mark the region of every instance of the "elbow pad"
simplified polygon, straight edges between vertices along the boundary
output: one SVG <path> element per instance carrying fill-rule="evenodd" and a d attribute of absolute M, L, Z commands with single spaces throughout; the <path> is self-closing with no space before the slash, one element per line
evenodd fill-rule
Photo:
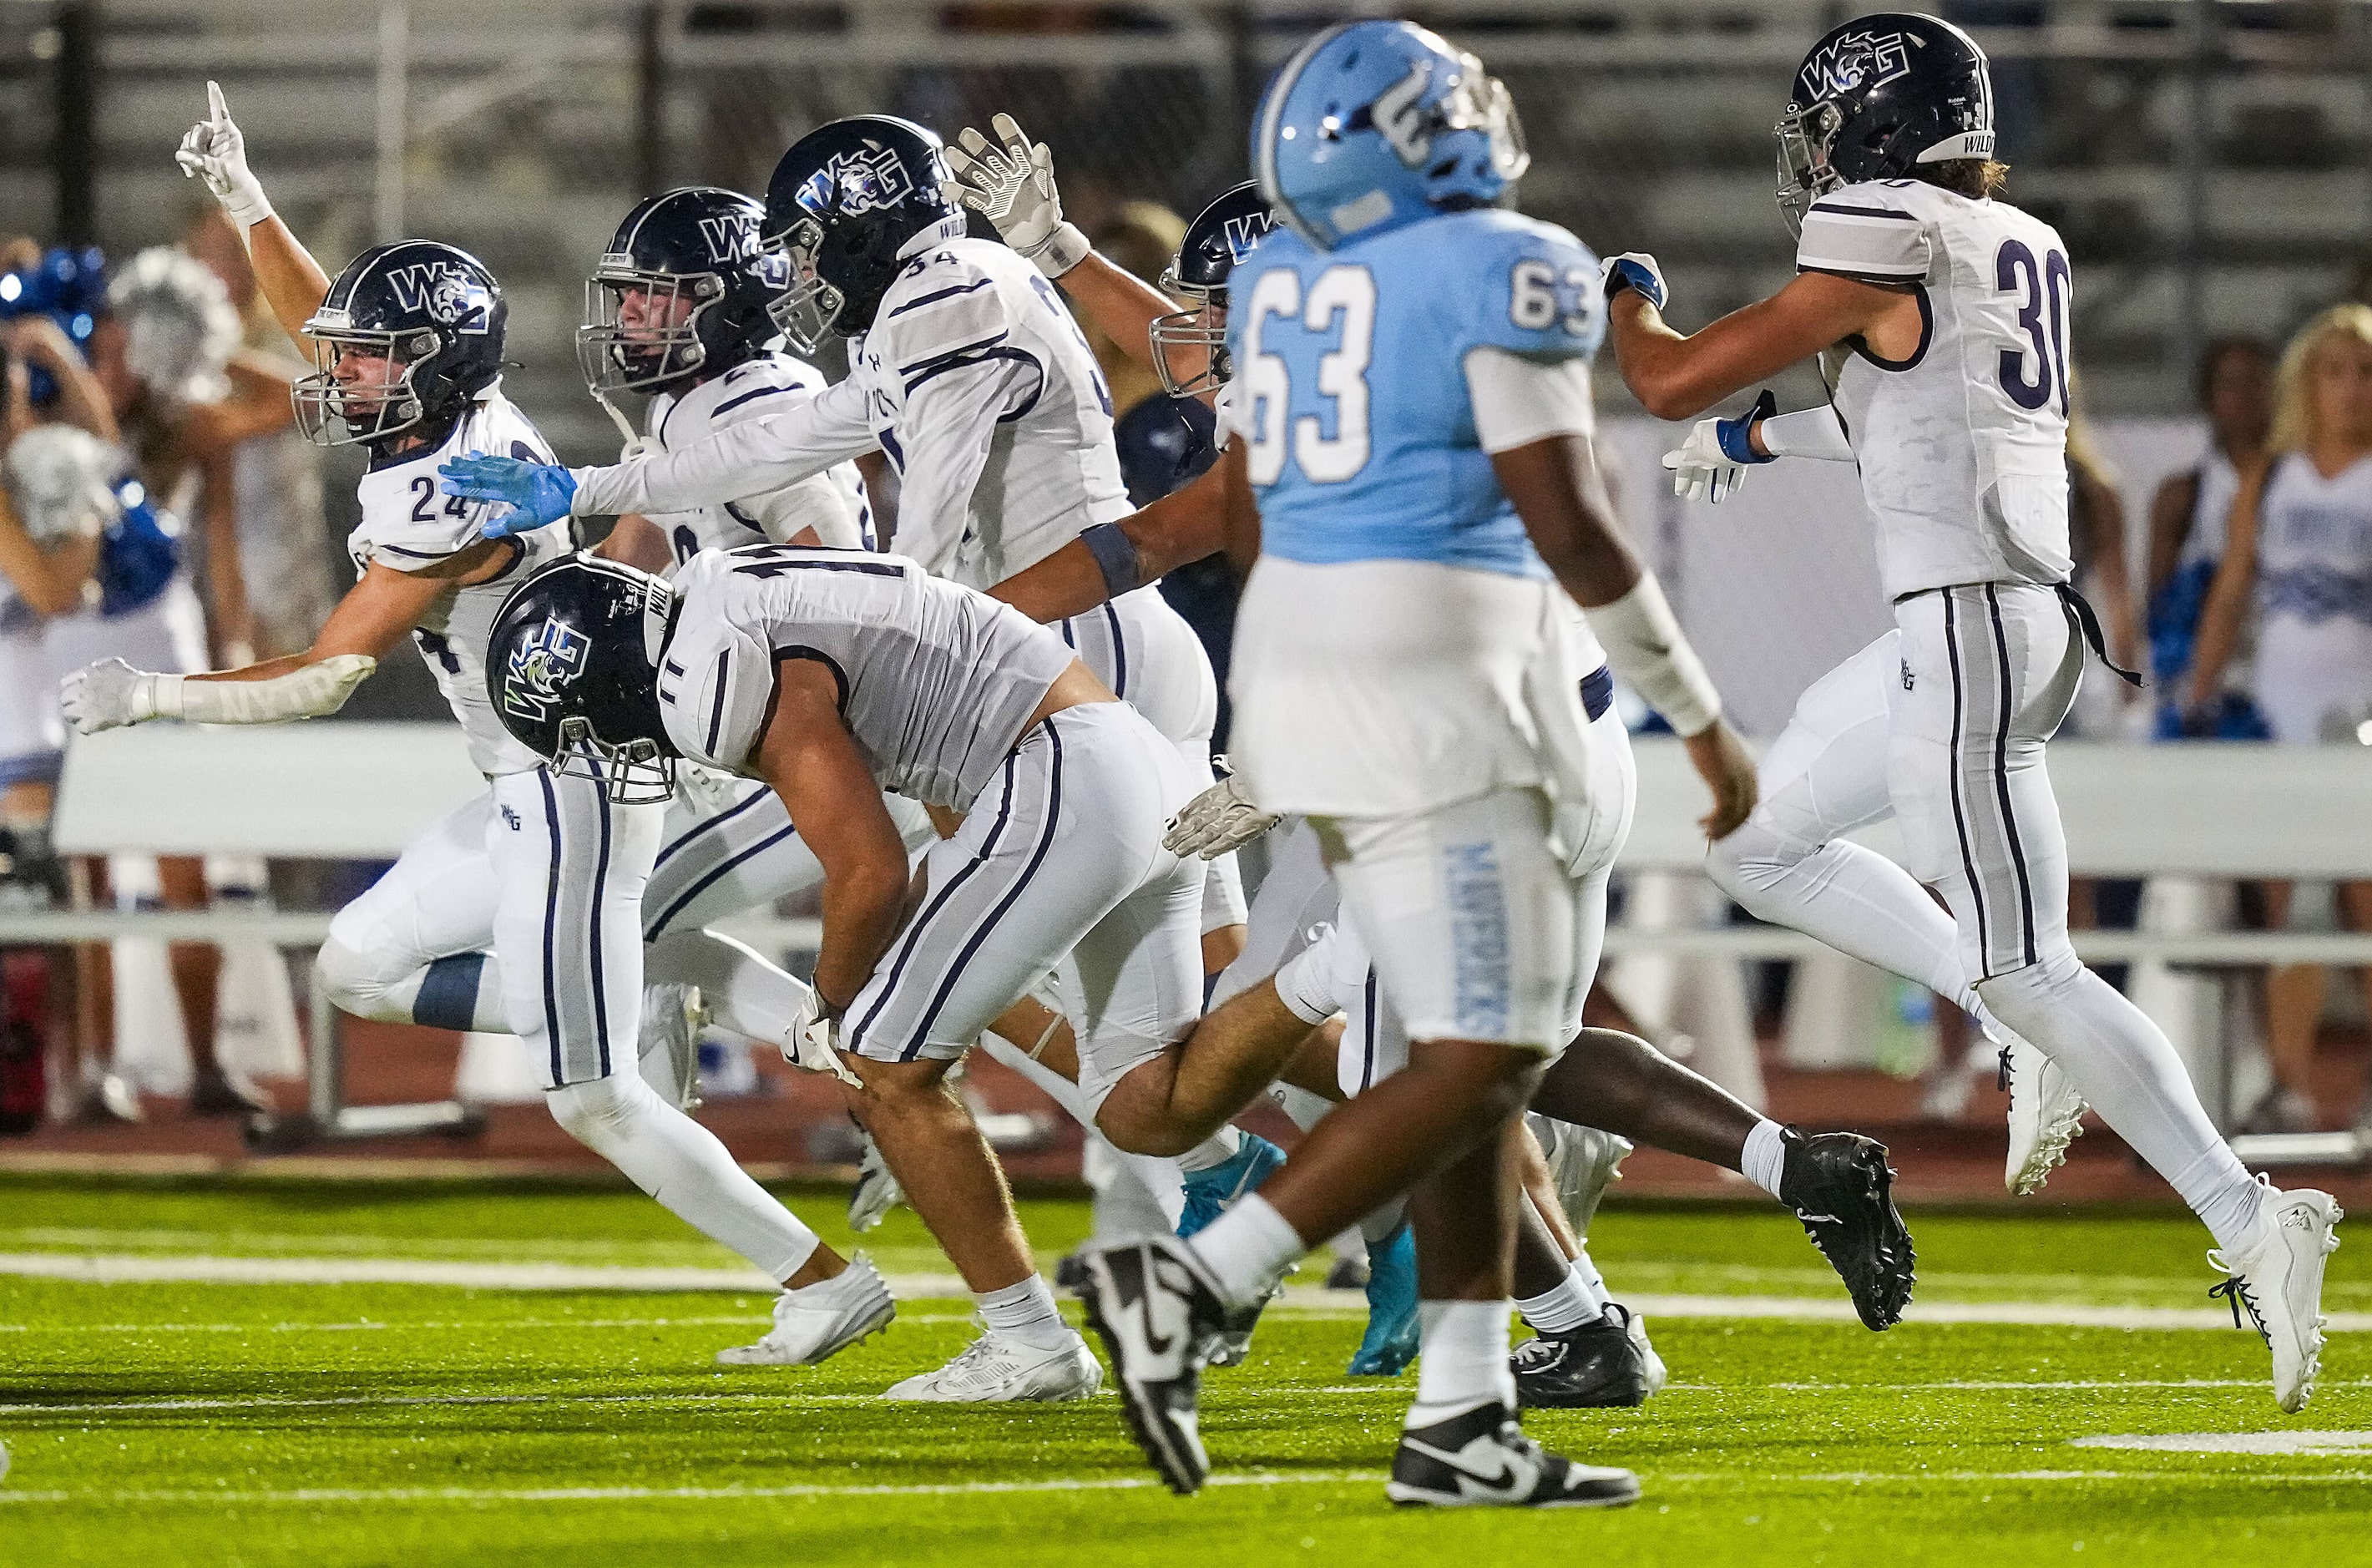
<path fill-rule="evenodd" d="M 1598 635 L 1613 669 L 1683 737 L 1692 737 L 1710 727 L 1721 714 L 1721 700 L 1702 664 L 1681 631 L 1655 576 L 1644 573 L 1631 591 L 1614 602 L 1585 610 L 1588 622 Z"/>
<path fill-rule="evenodd" d="M 155 675 L 145 678 L 154 684 L 148 705 L 156 717 L 203 723 L 263 724 L 326 715 L 341 708 L 355 688 L 376 668 L 376 659 L 366 655 L 336 655 L 279 677 L 259 681 L 191 681 L 180 675 Z"/>

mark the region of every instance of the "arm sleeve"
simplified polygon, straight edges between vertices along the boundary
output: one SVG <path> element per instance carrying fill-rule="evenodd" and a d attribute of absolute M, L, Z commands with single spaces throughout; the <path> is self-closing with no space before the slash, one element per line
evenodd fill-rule
<path fill-rule="evenodd" d="M 1852 187 L 1812 204 L 1801 229 L 1796 261 L 1798 272 L 1822 272 L 1877 282 L 1906 283 L 1924 279 L 1931 266 L 1932 242 L 1924 220 L 1887 202 L 1881 192 L 1870 187 Z"/>
<path fill-rule="evenodd" d="M 1793 457 L 1832 461 L 1854 461 L 1855 456 L 1834 406 L 1823 403 L 1812 408 L 1763 419 L 1759 427 L 1763 447 L 1773 458 Z"/>
<path fill-rule="evenodd" d="M 874 347 L 902 384 L 905 408 L 898 424 L 901 483 L 893 548 L 937 575 L 950 575 L 966 531 L 971 502 L 999 426 L 1029 413 L 1043 389 L 1046 372 L 1034 353 L 1013 335 L 1005 302 L 994 285 L 983 278 L 977 285 L 936 291 L 884 318 Z"/>
<path fill-rule="evenodd" d="M 719 430 L 706 439 L 680 450 L 645 457 L 611 466 L 574 470 L 577 487 L 572 509 L 580 516 L 688 511 L 785 487 L 874 447 L 878 444 L 866 414 L 866 392 L 852 377 L 792 407 Z"/>
<path fill-rule="evenodd" d="M 1590 436 L 1594 430 L 1594 412 L 1587 360 L 1573 357 L 1543 361 L 1491 347 L 1471 349 L 1462 361 L 1475 424 L 1483 451 L 1495 455 L 1556 436 Z"/>
<path fill-rule="evenodd" d="M 782 543 L 809 527 L 824 545 L 839 548 L 861 548 L 862 540 L 853 498 L 839 476 L 829 471 L 730 502 L 734 515 L 753 525 L 770 540 Z M 815 399 L 823 389 L 820 380 L 808 382 L 772 368 L 727 389 L 712 418 L 713 429 L 729 428 L 789 411 Z"/>

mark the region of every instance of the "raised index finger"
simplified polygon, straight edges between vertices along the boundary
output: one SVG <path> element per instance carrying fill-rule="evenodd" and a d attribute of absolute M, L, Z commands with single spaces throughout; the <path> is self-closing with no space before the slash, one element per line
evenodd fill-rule
<path fill-rule="evenodd" d="M 219 124 L 227 124 L 230 119 L 224 94 L 217 82 L 210 80 L 207 85 L 210 107 L 210 119 Z"/>

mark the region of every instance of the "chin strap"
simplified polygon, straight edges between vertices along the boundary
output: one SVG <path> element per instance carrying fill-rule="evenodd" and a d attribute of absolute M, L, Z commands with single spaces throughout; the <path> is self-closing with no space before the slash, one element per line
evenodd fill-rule
<path fill-rule="evenodd" d="M 625 414 L 611 402 L 606 394 L 596 392 L 595 399 L 620 431 L 622 440 L 620 461 L 629 461 L 661 450 L 659 443 L 650 436 L 638 433 Z"/>

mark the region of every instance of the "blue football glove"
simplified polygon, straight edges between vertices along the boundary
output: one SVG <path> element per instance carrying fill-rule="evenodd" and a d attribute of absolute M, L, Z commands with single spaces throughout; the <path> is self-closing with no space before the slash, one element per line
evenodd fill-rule
<path fill-rule="evenodd" d="M 1668 291 L 1659 267 L 1653 255 L 1644 252 L 1628 252 L 1610 257 L 1603 264 L 1601 276 L 1604 297 L 1610 301 L 1624 287 L 1636 289 L 1649 304 L 1661 310 L 1667 302 Z"/>
<path fill-rule="evenodd" d="M 1775 395 L 1767 388 L 1762 389 L 1751 410 L 1740 418 L 1716 420 L 1716 439 L 1722 453 L 1739 465 L 1752 465 L 1770 462 L 1776 459 L 1754 451 L 1751 441 L 1751 430 L 1757 423 L 1773 417 L 1776 413 Z"/>
<path fill-rule="evenodd" d="M 489 516 L 481 525 L 481 533 L 486 538 L 505 538 L 549 526 L 570 516 L 576 482 L 566 468 L 534 464 L 517 459 L 480 454 L 466 454 L 439 466 L 444 494 L 478 501 L 506 503 L 507 510 Z"/>

